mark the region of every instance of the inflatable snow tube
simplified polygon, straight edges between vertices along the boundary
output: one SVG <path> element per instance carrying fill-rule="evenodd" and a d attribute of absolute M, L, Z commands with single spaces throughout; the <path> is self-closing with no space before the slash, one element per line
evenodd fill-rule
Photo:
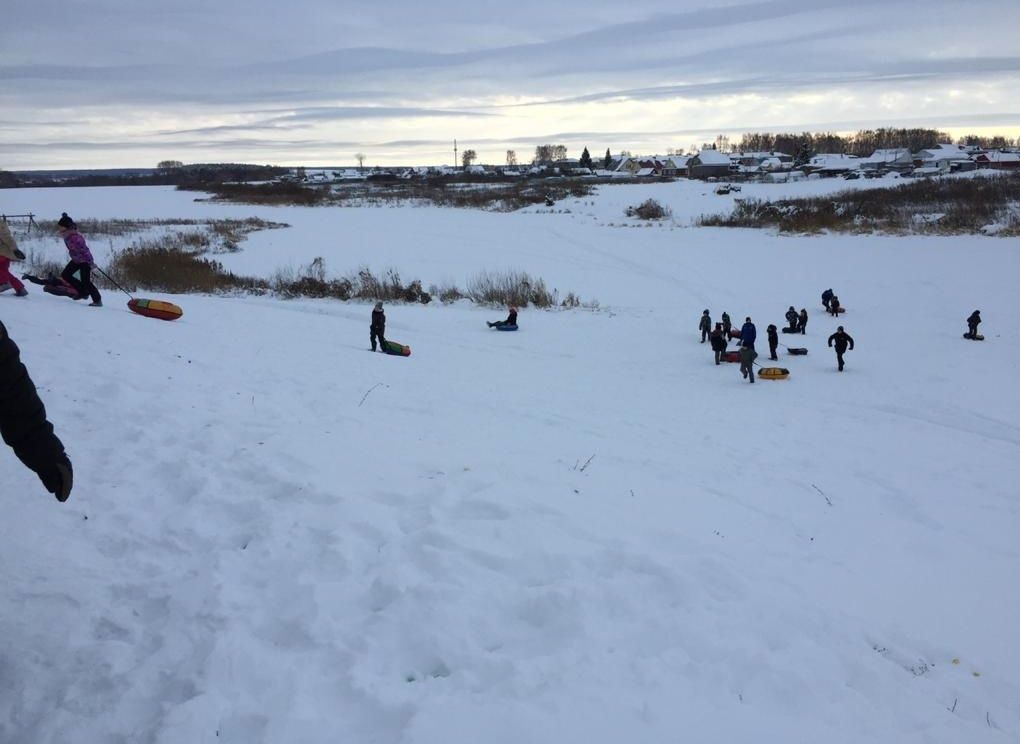
<path fill-rule="evenodd" d="M 787 334 L 793 334 L 800 333 L 800 330 L 797 328 L 787 327 L 783 327 L 781 330 L 782 333 Z"/>
<path fill-rule="evenodd" d="M 730 350 L 721 352 L 720 356 L 720 360 L 724 362 L 739 363 L 739 350 Z"/>
<path fill-rule="evenodd" d="M 789 348 L 788 346 L 787 350 L 789 354 L 794 355 L 806 355 L 809 351 L 805 348 Z"/>
<path fill-rule="evenodd" d="M 406 357 L 411 355 L 410 347 L 397 342 L 386 340 L 382 345 L 382 349 L 386 354 Z"/>
<path fill-rule="evenodd" d="M 493 326 L 499 331 L 518 331 L 518 325 L 514 324 L 512 325 L 501 325 Z"/>
<path fill-rule="evenodd" d="M 776 367 L 764 367 L 759 369 L 758 374 L 759 379 L 780 380 L 787 379 L 790 373 L 788 369 Z"/>
<path fill-rule="evenodd" d="M 138 314 L 145 316 L 169 321 L 178 319 L 182 316 L 183 312 L 180 307 L 172 303 L 157 300 L 141 299 L 131 299 L 127 304 L 129 309 Z"/>

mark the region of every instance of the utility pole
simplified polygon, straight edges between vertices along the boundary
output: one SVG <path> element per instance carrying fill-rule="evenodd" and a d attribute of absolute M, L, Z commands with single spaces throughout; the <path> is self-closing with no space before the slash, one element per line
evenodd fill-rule
<path fill-rule="evenodd" d="M 454 143 L 454 168 L 458 167 L 457 166 L 458 161 L 457 142 L 455 138 Z"/>

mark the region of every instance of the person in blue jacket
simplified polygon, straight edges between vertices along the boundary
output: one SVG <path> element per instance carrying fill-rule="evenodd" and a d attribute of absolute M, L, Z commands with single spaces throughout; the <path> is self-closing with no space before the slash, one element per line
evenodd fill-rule
<path fill-rule="evenodd" d="M 740 367 L 742 375 L 745 379 L 749 379 L 750 383 L 754 384 L 754 374 L 753 365 L 754 361 L 757 356 L 754 345 L 756 338 L 756 328 L 750 317 L 746 317 L 740 333 L 739 346 Z"/>

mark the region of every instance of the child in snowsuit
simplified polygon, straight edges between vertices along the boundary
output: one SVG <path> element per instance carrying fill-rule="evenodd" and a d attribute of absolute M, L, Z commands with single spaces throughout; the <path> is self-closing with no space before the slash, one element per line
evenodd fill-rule
<path fill-rule="evenodd" d="M 740 362 L 740 367 L 742 375 L 745 379 L 749 379 L 750 383 L 754 384 L 754 375 L 753 364 L 757 354 L 755 350 L 754 345 L 756 338 L 756 328 L 752 322 L 750 317 L 747 317 L 741 330 L 740 341 L 740 350 L 739 354 Z"/>
<path fill-rule="evenodd" d="M 25 367 L 21 362 L 18 347 L 9 337 L 4 326 L 0 322 L 0 435 L 25 465 L 36 473 L 48 491 L 62 502 L 67 500 L 72 488 L 73 476 L 71 463 L 60 440 L 54 433 L 52 425 L 47 419 L 45 408 Z"/>
<path fill-rule="evenodd" d="M 830 298 L 829 307 L 829 313 L 834 317 L 838 317 L 840 308 L 840 302 L 838 297 L 834 295 L 834 296 Z"/>
<path fill-rule="evenodd" d="M 770 360 L 777 360 L 778 335 L 777 328 L 774 324 L 770 324 L 767 328 L 767 337 L 770 353 Z"/>
<path fill-rule="evenodd" d="M 724 328 L 723 323 L 716 323 L 715 329 L 710 334 L 710 342 L 714 353 L 715 363 L 718 366 L 721 362 L 721 354 L 725 351 L 728 344 L 728 337 Z"/>
<path fill-rule="evenodd" d="M 731 319 L 727 312 L 723 312 L 721 317 L 723 333 L 729 338 L 731 329 Z"/>
<path fill-rule="evenodd" d="M 69 252 L 70 260 L 60 276 L 75 288 L 79 299 L 83 299 L 87 295 L 91 297 L 90 307 L 102 307 L 102 299 L 98 290 L 91 281 L 91 271 L 94 264 L 94 259 L 83 236 L 78 232 L 76 224 L 65 212 L 58 222 L 58 229 Z M 80 278 L 75 277 L 76 272 Z"/>
<path fill-rule="evenodd" d="M 833 290 L 830 288 L 822 292 L 821 299 L 826 311 L 828 311 L 830 306 L 830 301 L 834 295 Z"/>
<path fill-rule="evenodd" d="M 506 320 L 493 322 L 487 322 L 488 327 L 492 328 L 494 327 L 517 326 L 517 308 L 511 306 L 509 309 L 509 313 Z"/>
<path fill-rule="evenodd" d="M 699 329 L 701 332 L 701 343 L 705 342 L 712 328 L 712 321 L 708 309 L 705 309 L 699 323 Z"/>
<path fill-rule="evenodd" d="M 808 315 L 806 309 L 802 308 L 799 315 L 798 320 L 798 327 L 802 335 L 806 335 L 806 325 L 808 321 Z"/>
<path fill-rule="evenodd" d="M 35 284 L 43 286 L 43 291 L 50 294 L 69 297 L 72 299 L 78 299 L 79 297 L 74 287 L 61 278 L 50 273 L 45 279 L 29 274 L 24 274 L 21 278 Z"/>
<path fill-rule="evenodd" d="M 839 371 L 843 371 L 844 367 L 844 362 L 843 355 L 847 350 L 848 345 L 850 350 L 854 350 L 854 340 L 844 330 L 843 326 L 839 326 L 836 332 L 828 338 L 828 345 L 831 349 L 835 343 L 835 348 Z"/>
<path fill-rule="evenodd" d="M 17 296 L 22 297 L 27 296 L 28 293 L 23 284 L 10 271 L 11 260 L 22 260 L 26 257 L 17 247 L 14 238 L 5 222 L 0 221 L 0 286 L 7 284 L 14 288 Z"/>
<path fill-rule="evenodd" d="M 383 302 L 377 302 L 372 312 L 370 330 L 371 351 L 377 351 L 377 339 L 379 346 L 379 351 L 385 352 L 385 340 L 384 336 L 385 328 L 385 315 L 383 309 Z"/>
<path fill-rule="evenodd" d="M 785 317 L 788 323 L 789 332 L 794 333 L 798 331 L 799 315 L 792 305 L 791 305 L 785 315 Z"/>
<path fill-rule="evenodd" d="M 978 326 L 981 322 L 980 311 L 976 310 L 968 317 L 967 322 L 969 331 L 968 334 L 971 337 L 975 337 L 978 332 Z"/>

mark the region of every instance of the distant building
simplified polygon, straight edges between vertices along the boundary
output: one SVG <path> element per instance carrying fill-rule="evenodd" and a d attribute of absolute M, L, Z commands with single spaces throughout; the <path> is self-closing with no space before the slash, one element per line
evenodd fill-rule
<path fill-rule="evenodd" d="M 817 173 L 822 176 L 831 176 L 842 175 L 860 169 L 861 159 L 855 156 L 831 153 L 814 155 L 802 169 L 808 173 Z"/>
<path fill-rule="evenodd" d="M 1020 169 L 1020 152 L 1010 151 L 994 150 L 979 154 L 974 159 L 978 168 L 1004 169 Z"/>
<path fill-rule="evenodd" d="M 879 149 L 874 151 L 872 155 L 861 160 L 860 165 L 861 169 L 867 171 L 905 171 L 912 170 L 914 166 L 913 157 L 909 149 L 905 148 L 896 148 L 892 149 Z"/>
<path fill-rule="evenodd" d="M 974 169 L 974 162 L 969 152 L 959 145 L 941 144 L 937 147 L 922 150 L 914 155 L 913 163 L 917 168 L 934 169 L 941 173 Z"/>
<path fill-rule="evenodd" d="M 691 157 L 687 162 L 689 177 L 699 179 L 714 177 L 727 177 L 732 173 L 730 156 L 716 150 L 706 149 Z"/>

